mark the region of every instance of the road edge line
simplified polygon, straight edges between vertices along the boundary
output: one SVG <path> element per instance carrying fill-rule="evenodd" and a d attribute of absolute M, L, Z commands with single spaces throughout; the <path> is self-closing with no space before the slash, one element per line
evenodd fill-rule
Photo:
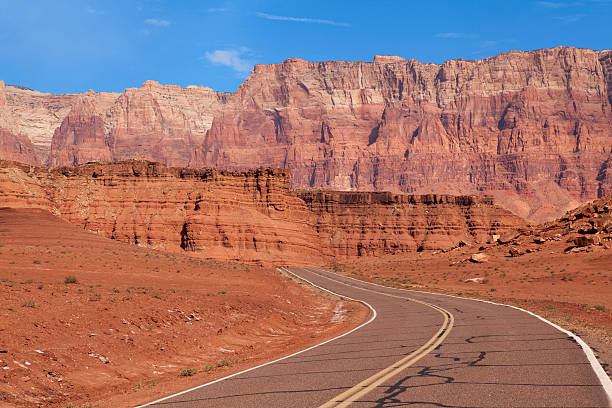
<path fill-rule="evenodd" d="M 377 318 L 377 311 L 368 303 L 362 300 L 354 299 L 344 295 L 339 294 L 325 288 L 319 286 L 293 273 L 286 268 L 282 267 L 280 268 L 276 268 L 277 270 L 282 269 L 284 273 L 289 273 L 297 279 L 303 281 L 312 286 L 344 299 L 355 301 L 363 304 L 369 308 L 371 312 L 371 317 L 367 321 L 352 329 L 344 333 L 333 338 L 280 358 L 270 361 L 212 381 L 163 397 L 153 401 L 135 406 L 132 408 L 142 408 L 154 405 L 175 397 L 200 389 L 231 378 L 292 357 L 311 350 L 348 335 L 356 331 L 369 324 Z"/>
<path fill-rule="evenodd" d="M 454 298 L 482 302 L 516 309 L 534 316 L 570 337 L 579 344 L 582 350 L 590 364 L 607 396 L 609 405 L 612 407 L 612 380 L 607 374 L 596 357 L 594 353 L 587 343 L 582 340 L 579 336 L 565 329 L 535 313 L 517 306 L 494 302 L 482 299 L 478 299 L 440 293 L 400 288 L 394 288 L 367 281 L 363 281 L 352 277 L 338 274 L 334 272 L 328 271 L 337 275 L 360 282 L 372 284 L 383 288 L 441 296 L 445 296 Z"/>

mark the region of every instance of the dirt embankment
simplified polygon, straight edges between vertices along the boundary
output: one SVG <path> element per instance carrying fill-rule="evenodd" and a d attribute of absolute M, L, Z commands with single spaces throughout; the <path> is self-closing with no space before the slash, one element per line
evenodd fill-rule
<path fill-rule="evenodd" d="M 0 406 L 55 407 L 90 403 L 100 407 L 128 406 L 214 379 L 319 342 L 362 322 L 369 313 L 363 306 L 330 298 L 283 276 L 273 269 L 234 262 L 206 261 L 108 240 L 61 221 L 42 210 L 0 209 L 0 285 L 3 295 L 0 299 Z"/>

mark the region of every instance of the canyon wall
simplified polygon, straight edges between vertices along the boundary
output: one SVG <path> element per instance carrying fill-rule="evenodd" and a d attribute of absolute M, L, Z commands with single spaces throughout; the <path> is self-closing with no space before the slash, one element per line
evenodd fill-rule
<path fill-rule="evenodd" d="M 159 161 L 167 165 L 240 169 L 268 166 L 291 169 L 291 186 L 363 191 L 382 190 L 407 193 L 492 194 L 502 206 L 532 221 L 548 220 L 581 203 L 612 191 L 612 180 L 609 169 L 612 150 L 612 52 L 560 47 L 527 52 L 514 51 L 477 61 L 453 60 L 438 65 L 392 56 L 376 56 L 372 62 L 310 62 L 294 58 L 275 65 L 256 65 L 250 75 L 234 94 L 218 93 L 206 87 L 161 85 L 149 80 L 139 89 L 128 89 L 121 94 L 46 95 L 6 85 L 6 109 L 17 119 L 20 134 L 31 139 L 41 161 L 53 165 L 77 164 L 92 161 L 113 161 L 133 158 Z M 0 157 L 16 158 L 5 153 L 0 143 Z"/>
<path fill-rule="evenodd" d="M 598 177 L 612 150 L 612 111 L 610 107 L 610 52 L 560 47 L 530 52 L 512 52 L 477 61 L 452 60 L 440 65 L 398 58 L 375 58 L 374 62 L 311 62 L 292 58 L 278 65 L 258 66 L 232 97 L 223 111 L 215 120 L 193 165 L 250 167 L 256 161 L 292 169 L 294 186 L 313 186 L 343 190 L 387 190 L 413 193 L 492 194 L 505 206 L 517 214 L 538 221 L 550 218 L 583 201 L 597 197 L 599 191 L 609 189 L 610 179 Z"/>
<path fill-rule="evenodd" d="M 491 235 L 514 229 L 524 225 L 522 221 L 508 211 L 494 205 L 492 197 L 474 196 L 424 195 L 404 195 L 385 192 L 353 192 L 304 190 L 296 192 L 313 214 L 313 225 L 322 242 L 322 246 L 331 248 L 334 254 L 342 256 L 375 256 L 385 254 L 437 249 L 447 249 L 457 246 L 461 240 L 467 244 L 483 243 L 491 239 Z"/>
<path fill-rule="evenodd" d="M 18 122 L 9 108 L 6 93 L 6 87 L 3 81 L 0 81 L 0 157 L 9 160 L 13 160 L 37 165 L 39 161 L 30 139 L 19 132 Z"/>
<path fill-rule="evenodd" d="M 0 207 L 43 208 L 70 222 L 109 238 L 171 251 L 186 251 L 195 255 L 210 258 L 283 263 L 314 263 L 336 256 L 356 256 L 392 254 L 423 249 L 447 249 L 458 245 L 460 241 L 476 244 L 488 240 L 492 234 L 500 234 L 525 225 L 523 220 L 496 205 L 487 197 L 455 197 L 442 195 L 412 196 L 387 193 L 360 192 L 290 191 L 289 171 L 271 168 L 243 171 L 208 169 L 175 168 L 152 162 L 134 161 L 106 164 L 91 164 L 50 168 L 0 161 Z"/>

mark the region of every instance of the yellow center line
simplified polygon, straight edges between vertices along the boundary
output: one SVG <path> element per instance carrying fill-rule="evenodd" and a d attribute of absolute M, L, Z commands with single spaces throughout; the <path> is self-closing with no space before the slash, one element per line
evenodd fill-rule
<path fill-rule="evenodd" d="M 408 297 L 394 295 L 365 288 L 353 285 L 333 279 L 327 276 L 311 271 L 316 274 L 338 283 L 351 287 L 385 296 L 407 300 L 427 306 L 434 309 L 439 312 L 444 316 L 444 321 L 440 329 L 423 345 L 412 353 L 380 371 L 344 392 L 338 395 L 318 408 L 340 408 L 347 407 L 353 402 L 364 396 L 389 379 L 395 376 L 428 354 L 441 344 L 451 331 L 454 323 L 454 316 L 446 310 L 438 306 L 422 301 Z"/>

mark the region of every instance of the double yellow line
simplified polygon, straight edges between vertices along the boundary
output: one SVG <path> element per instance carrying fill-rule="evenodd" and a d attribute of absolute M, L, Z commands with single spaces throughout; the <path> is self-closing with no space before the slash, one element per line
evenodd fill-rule
<path fill-rule="evenodd" d="M 453 327 L 454 321 L 454 316 L 446 310 L 438 306 L 415 299 L 386 293 L 351 285 L 344 282 L 334 280 L 324 275 L 321 275 L 342 284 L 363 290 L 390 297 L 404 299 L 430 307 L 441 313 L 444 317 L 443 323 L 439 330 L 423 345 L 418 349 L 390 366 L 380 371 L 322 405 L 318 408 L 337 408 L 348 407 L 351 403 L 356 401 L 367 394 L 386 381 L 395 376 L 425 356 L 439 346 L 448 335 Z"/>

